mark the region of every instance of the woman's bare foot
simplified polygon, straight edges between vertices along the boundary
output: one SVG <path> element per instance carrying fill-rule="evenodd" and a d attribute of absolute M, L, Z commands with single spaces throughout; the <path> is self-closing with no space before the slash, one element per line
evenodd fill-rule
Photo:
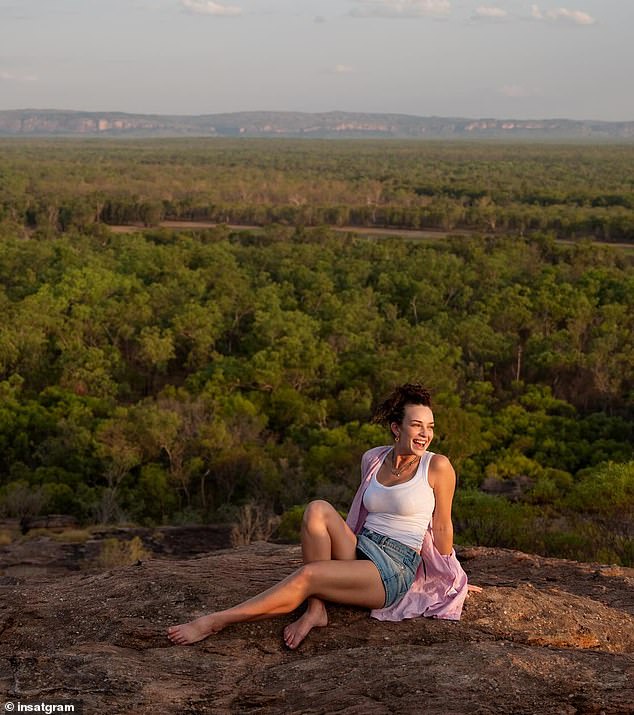
<path fill-rule="evenodd" d="M 326 609 L 323 603 L 320 601 L 315 604 L 311 603 L 303 615 L 297 620 L 284 629 L 284 643 L 291 649 L 296 649 L 314 627 L 325 627 L 328 623 L 328 619 Z"/>
<path fill-rule="evenodd" d="M 169 639 L 176 645 L 185 645 L 194 643 L 203 640 L 209 636 L 219 632 L 224 626 L 216 614 L 212 614 L 203 616 L 188 623 L 169 627 L 167 634 Z"/>

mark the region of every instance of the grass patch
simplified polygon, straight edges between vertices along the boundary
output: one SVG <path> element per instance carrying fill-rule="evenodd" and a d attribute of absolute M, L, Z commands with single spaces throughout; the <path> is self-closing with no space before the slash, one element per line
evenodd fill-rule
<path fill-rule="evenodd" d="M 13 542 L 14 538 L 14 532 L 9 530 L 3 529 L 0 532 L 0 546 L 5 546 L 9 545 Z"/>
<path fill-rule="evenodd" d="M 49 529 L 43 528 L 32 528 L 27 533 L 22 535 L 21 540 L 29 540 L 44 536 L 49 538 L 53 535 Z"/>
<path fill-rule="evenodd" d="M 103 568 L 112 568 L 123 566 L 132 565 L 138 561 L 147 559 L 152 555 L 144 547 L 140 538 L 136 536 L 132 539 L 127 541 L 123 541 L 116 538 L 109 538 L 104 540 L 101 546 L 101 551 L 96 560 L 97 565 Z"/>
<path fill-rule="evenodd" d="M 55 541 L 65 543 L 83 543 L 93 536 L 90 531 L 86 529 L 69 529 L 61 532 L 52 533 L 50 535 Z"/>

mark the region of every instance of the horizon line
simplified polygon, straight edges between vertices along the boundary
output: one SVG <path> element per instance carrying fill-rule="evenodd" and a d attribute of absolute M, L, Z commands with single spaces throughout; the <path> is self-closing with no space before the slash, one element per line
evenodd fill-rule
<path fill-rule="evenodd" d="M 86 114 L 115 114 L 162 117 L 200 117 L 222 115 L 249 114 L 296 114 L 313 116 L 317 115 L 340 114 L 347 114 L 389 116 L 425 119 L 446 119 L 472 121 L 490 120 L 495 121 L 554 121 L 591 122 L 607 124 L 613 124 L 634 123 L 634 118 L 613 120 L 591 118 L 573 118 L 560 115 L 548 117 L 544 116 L 531 116 L 522 118 L 516 116 L 474 115 L 470 116 L 446 114 L 414 114 L 406 112 L 386 111 L 362 111 L 339 109 L 319 111 L 257 109 L 204 112 L 182 113 L 135 111 L 112 109 L 66 109 L 50 107 L 41 108 L 33 107 L 23 107 L 11 109 L 0 109 L 0 113 L 16 112 L 48 112 Z"/>

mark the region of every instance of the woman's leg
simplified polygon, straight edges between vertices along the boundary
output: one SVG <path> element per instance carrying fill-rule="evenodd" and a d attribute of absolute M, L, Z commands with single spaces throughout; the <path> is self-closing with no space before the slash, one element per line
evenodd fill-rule
<path fill-rule="evenodd" d="M 340 560 L 354 560 L 356 556 L 356 536 L 332 505 L 325 501 L 319 500 L 310 503 L 305 510 L 301 530 L 302 551 L 304 564 L 335 559 Z M 307 602 L 307 608 L 302 616 L 284 629 L 284 641 L 289 648 L 295 649 L 314 627 L 325 627 L 328 621 L 325 603 L 317 597 L 310 597 Z"/>
<path fill-rule="evenodd" d="M 357 570 L 356 563 L 362 564 L 361 573 L 370 571 L 372 587 L 379 583 L 379 595 L 376 600 L 379 607 L 383 604 L 385 595 L 382 583 L 376 567 L 368 561 L 356 561 L 356 536 L 334 508 L 326 501 L 314 501 L 309 504 L 305 512 L 301 532 L 303 558 L 305 564 L 327 562 L 334 560 L 348 562 L 347 567 L 354 565 L 349 562 L 355 561 L 353 572 Z M 168 634 L 172 641 L 179 644 L 192 643 L 202 639 L 228 625 L 223 614 L 230 613 L 259 599 L 275 589 L 285 584 L 300 572 L 296 572 L 276 586 L 233 609 L 203 617 L 190 623 L 170 628 Z M 307 610 L 298 620 L 288 626 L 284 632 L 284 639 L 289 648 L 296 648 L 313 627 L 327 625 L 327 616 L 323 600 L 317 594 L 308 596 Z M 267 611 L 258 615 L 251 614 L 247 620 L 253 620 L 291 611 L 299 605 L 301 601 L 287 611 Z M 363 596 L 364 586 L 353 580 L 353 588 Z M 375 606 L 364 601 L 355 605 Z M 337 600 L 337 598 L 323 597 L 329 600 Z M 348 600 L 339 602 L 354 603 Z"/>
<path fill-rule="evenodd" d="M 370 560 L 329 560 L 313 562 L 302 567 L 279 583 L 262 593 L 232 608 L 205 616 L 189 623 L 168 628 L 168 636 L 174 644 L 183 645 L 194 643 L 220 631 L 228 625 L 234 623 L 257 620 L 262 618 L 291 612 L 310 596 L 344 604 L 361 606 L 369 608 L 379 608 L 384 604 L 385 592 L 378 570 Z"/>

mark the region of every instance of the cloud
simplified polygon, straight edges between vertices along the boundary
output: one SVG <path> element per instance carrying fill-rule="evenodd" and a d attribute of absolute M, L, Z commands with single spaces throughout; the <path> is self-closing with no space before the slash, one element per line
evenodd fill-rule
<path fill-rule="evenodd" d="M 540 89 L 527 87 L 520 85 L 512 84 L 510 85 L 505 85 L 498 90 L 498 93 L 504 96 L 512 98 L 523 98 L 536 96 L 540 96 L 542 93 Z"/>
<path fill-rule="evenodd" d="M 533 19 L 540 20 L 544 19 L 544 17 L 538 5 L 534 4 L 531 7 L 531 16 Z"/>
<path fill-rule="evenodd" d="M 451 12 L 451 4 L 449 0 L 356 0 L 358 7 L 353 8 L 349 13 L 354 17 L 377 17 L 406 18 L 430 16 L 434 17 L 445 16 Z"/>
<path fill-rule="evenodd" d="M 332 73 L 339 74 L 349 74 L 355 72 L 354 68 L 348 65 L 338 64 L 332 69 Z"/>
<path fill-rule="evenodd" d="M 13 72 L 5 70 L 0 70 L 0 81 L 25 82 L 30 82 L 37 81 L 37 76 L 28 74 L 17 74 Z"/>
<path fill-rule="evenodd" d="M 242 14 L 242 8 L 235 6 L 224 5 L 208 0 L 180 0 L 181 6 L 188 12 L 194 14 L 221 16 L 237 16 Z"/>
<path fill-rule="evenodd" d="M 478 20 L 500 20 L 506 18 L 508 15 L 507 11 L 501 8 L 486 6 L 480 6 L 475 11 L 471 19 Z"/>
<path fill-rule="evenodd" d="M 563 8 L 559 8 L 559 9 L 548 11 L 546 15 L 549 19 L 559 20 L 562 19 L 581 25 L 588 25 L 593 24 L 597 21 L 587 13 L 580 11 Z"/>
<path fill-rule="evenodd" d="M 566 22 L 578 25 L 590 25 L 596 22 L 595 18 L 585 12 L 577 10 L 573 10 L 565 8 L 559 8 L 542 12 L 540 8 L 536 3 L 531 6 L 531 17 L 536 20 L 544 20 L 554 22 Z"/>

